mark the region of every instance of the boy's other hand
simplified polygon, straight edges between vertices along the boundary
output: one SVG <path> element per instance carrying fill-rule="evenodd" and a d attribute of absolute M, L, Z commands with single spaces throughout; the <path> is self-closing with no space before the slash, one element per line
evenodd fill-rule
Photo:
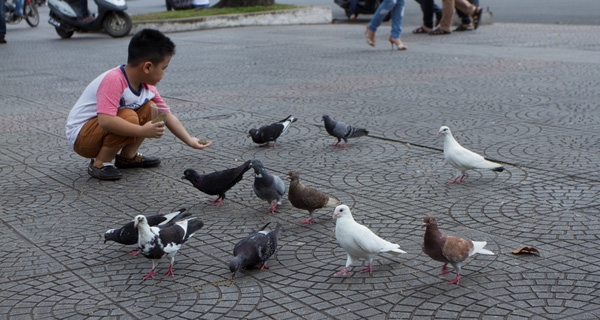
<path fill-rule="evenodd" d="M 142 127 L 144 131 L 144 137 L 149 138 L 160 138 L 164 135 L 165 131 L 165 123 L 166 122 L 162 121 L 154 123 L 150 122 L 145 123 Z"/>
<path fill-rule="evenodd" d="M 188 145 L 193 148 L 198 149 L 202 149 L 207 147 L 211 145 L 212 143 L 212 141 L 203 140 L 197 139 L 199 138 L 192 137 L 190 142 Z"/>

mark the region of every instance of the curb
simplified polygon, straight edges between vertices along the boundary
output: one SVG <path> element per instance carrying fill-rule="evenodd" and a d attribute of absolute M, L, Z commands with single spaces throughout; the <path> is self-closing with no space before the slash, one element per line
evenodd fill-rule
<path fill-rule="evenodd" d="M 242 14 L 223 15 L 203 17 L 166 20 L 158 20 L 138 22 L 134 23 L 130 33 L 132 34 L 144 28 L 151 28 L 166 33 L 222 28 L 252 26 L 287 25 L 316 24 L 332 24 L 332 18 L 331 8 L 326 6 L 320 7 L 313 6 L 287 10 L 283 10 Z"/>

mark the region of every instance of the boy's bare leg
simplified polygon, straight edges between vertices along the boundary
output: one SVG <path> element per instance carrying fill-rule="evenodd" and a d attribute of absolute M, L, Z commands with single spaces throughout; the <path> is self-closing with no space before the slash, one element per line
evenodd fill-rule
<path fill-rule="evenodd" d="M 121 148 L 119 147 L 112 147 L 102 146 L 100 150 L 95 158 L 94 162 L 94 166 L 101 168 L 103 167 L 103 163 L 111 163 Z"/>
<path fill-rule="evenodd" d="M 133 158 L 136 154 L 139 148 L 143 142 L 145 138 L 143 138 L 137 137 L 134 142 L 122 148 L 120 154 L 123 158 L 128 159 L 129 159 Z M 113 159 L 116 154 L 116 152 L 113 156 Z"/>

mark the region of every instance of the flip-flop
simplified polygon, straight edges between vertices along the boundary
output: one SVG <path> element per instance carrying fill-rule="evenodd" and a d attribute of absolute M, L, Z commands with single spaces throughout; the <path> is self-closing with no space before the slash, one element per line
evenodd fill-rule
<path fill-rule="evenodd" d="M 413 30 L 412 33 L 415 34 L 426 34 L 430 32 L 427 30 L 422 26 L 421 27 L 417 27 L 419 28 Z"/>
<path fill-rule="evenodd" d="M 477 29 L 480 21 L 483 10 L 481 7 L 477 7 L 472 17 L 473 21 L 474 29 L 475 31 Z"/>

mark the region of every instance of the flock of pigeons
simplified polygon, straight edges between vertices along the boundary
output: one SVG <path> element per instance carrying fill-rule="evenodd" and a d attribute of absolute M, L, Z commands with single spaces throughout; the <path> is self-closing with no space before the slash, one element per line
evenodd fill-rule
<path fill-rule="evenodd" d="M 380 253 L 400 254 L 405 253 L 398 245 L 382 239 L 365 226 L 355 222 L 349 207 L 330 195 L 301 183 L 297 172 L 291 170 L 287 177 L 289 181 L 288 199 L 293 207 L 308 211 L 309 217 L 299 223 L 304 224 L 316 223 L 312 214 L 318 209 L 335 206 L 333 218 L 336 222 L 335 233 L 337 242 L 347 253 L 347 261 L 342 270 L 333 276 L 349 276 L 349 268 L 361 261 L 369 264 L 360 271 L 373 273 L 372 261 Z M 183 208 L 171 213 L 146 217 L 140 214 L 121 228 L 108 230 L 105 234 L 105 244 L 108 240 L 127 245 L 137 245 L 137 249 L 129 254 L 141 254 L 152 261 L 152 269 L 142 279 L 154 278 L 158 260 L 164 257 L 171 260 L 166 276 L 173 276 L 173 266 L 176 253 L 189 238 L 205 224 Z M 242 179 L 244 174 L 252 168 L 255 174 L 253 189 L 257 197 L 269 203 L 267 213 L 278 212 L 277 208 L 286 192 L 286 186 L 281 178 L 267 171 L 259 159 L 251 159 L 237 167 L 201 175 L 193 169 L 185 169 L 182 178 L 190 181 L 195 188 L 209 195 L 218 196 L 210 202 L 215 206 L 223 205 L 227 192 Z M 426 228 L 422 250 L 434 260 L 443 262 L 442 274 L 447 275 L 447 264 L 452 264 L 457 276 L 449 283 L 458 284 L 460 280 L 461 263 L 476 253 L 490 255 L 495 254 L 484 248 L 486 241 L 473 241 L 443 234 L 439 232 L 436 217 L 426 216 L 422 227 Z M 228 263 L 233 278 L 238 271 L 249 268 L 268 268 L 266 262 L 276 251 L 278 238 L 285 231 L 278 222 L 274 229 L 267 229 L 268 224 L 239 241 L 233 249 L 234 258 Z M 456 176 L 447 183 L 460 183 L 465 180 L 467 170 L 486 169 L 501 172 L 504 168 L 461 146 L 454 138 L 448 127 L 442 125 L 437 134 L 444 136 L 444 157 L 456 170 Z M 297 119 L 291 116 L 280 121 L 250 130 L 249 135 L 254 142 L 262 146 L 275 147 L 276 141 Z M 345 149 L 348 139 L 368 135 L 368 131 L 336 121 L 324 114 L 323 119 L 327 132 L 338 140 L 332 145 Z"/>

